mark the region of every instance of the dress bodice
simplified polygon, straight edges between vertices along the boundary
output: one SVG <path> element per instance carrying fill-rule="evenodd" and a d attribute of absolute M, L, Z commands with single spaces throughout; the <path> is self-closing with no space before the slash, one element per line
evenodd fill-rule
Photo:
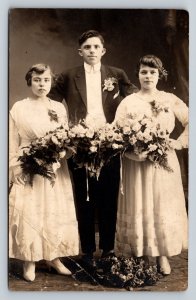
<path fill-rule="evenodd" d="M 20 149 L 25 146 L 30 144 L 30 142 L 39 137 L 44 136 L 48 132 L 53 130 L 63 124 L 67 124 L 67 114 L 65 108 L 63 104 L 52 100 L 49 101 L 49 106 L 40 101 L 32 100 L 27 98 L 22 100 L 15 103 L 12 108 L 10 112 L 9 131 L 9 147 L 10 145 L 9 154 L 9 162 L 10 168 L 19 165 L 18 157 L 20 154 Z M 51 120 L 48 113 L 49 109 L 54 111 L 57 115 L 58 119 L 57 121 Z"/>
<path fill-rule="evenodd" d="M 27 97 L 26 99 L 16 102 L 10 112 L 13 121 L 17 129 L 18 133 L 20 137 L 20 145 L 29 144 L 34 138 L 40 137 L 44 135 L 49 131 L 54 129 L 62 124 L 67 122 L 66 112 L 64 107 L 61 103 L 51 100 L 50 101 L 48 106 L 41 102 L 36 100 L 32 100 Z M 55 120 L 50 120 L 50 116 L 48 114 L 48 108 L 56 112 L 58 117 L 58 122 L 54 121 Z"/>

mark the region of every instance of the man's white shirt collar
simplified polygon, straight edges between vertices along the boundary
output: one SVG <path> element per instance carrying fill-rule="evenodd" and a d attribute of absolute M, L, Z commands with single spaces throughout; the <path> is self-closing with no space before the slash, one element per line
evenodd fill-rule
<path fill-rule="evenodd" d="M 101 63 L 100 62 L 92 66 L 84 62 L 84 68 L 87 73 L 95 73 L 100 71 L 101 67 Z"/>

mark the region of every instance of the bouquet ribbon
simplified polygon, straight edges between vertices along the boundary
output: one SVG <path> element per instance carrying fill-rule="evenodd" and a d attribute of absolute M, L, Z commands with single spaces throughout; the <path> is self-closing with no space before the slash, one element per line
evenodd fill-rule
<path fill-rule="evenodd" d="M 88 166 L 86 166 L 86 182 L 87 192 L 87 196 L 86 201 L 87 201 L 91 200 L 89 198 L 89 188 L 88 175 Z"/>
<path fill-rule="evenodd" d="M 122 153 L 120 153 L 120 191 L 123 196 L 124 194 L 123 182 L 123 178 L 122 169 L 123 169 L 122 166 Z"/>

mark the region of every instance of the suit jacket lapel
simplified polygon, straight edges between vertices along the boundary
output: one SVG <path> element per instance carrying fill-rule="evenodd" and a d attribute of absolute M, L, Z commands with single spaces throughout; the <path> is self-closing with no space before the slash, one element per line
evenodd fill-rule
<path fill-rule="evenodd" d="M 78 71 L 74 79 L 78 90 L 85 105 L 87 108 L 87 97 L 86 86 L 85 71 L 83 66 L 81 66 Z M 107 67 L 103 65 L 101 65 L 101 83 L 103 84 L 105 79 L 108 77 L 109 73 L 109 71 Z M 102 102 L 104 106 L 104 104 L 108 94 L 108 92 L 107 90 L 103 91 L 103 86 L 101 87 L 102 91 Z"/>
<path fill-rule="evenodd" d="M 106 66 L 102 65 L 101 66 L 101 83 L 103 84 L 105 79 L 107 78 L 109 74 L 108 75 L 109 71 Z M 102 102 L 104 106 L 104 104 L 108 94 L 108 91 L 107 90 L 103 91 L 103 86 L 101 87 L 102 89 Z"/>
<path fill-rule="evenodd" d="M 85 75 L 85 71 L 83 66 L 81 66 L 81 67 L 78 71 L 74 79 L 75 79 L 75 82 L 82 99 L 86 107 L 87 107 L 87 101 L 86 84 Z"/>

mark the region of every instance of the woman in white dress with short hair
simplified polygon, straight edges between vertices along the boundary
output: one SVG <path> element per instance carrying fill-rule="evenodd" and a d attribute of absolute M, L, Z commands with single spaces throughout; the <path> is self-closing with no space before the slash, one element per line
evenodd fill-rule
<path fill-rule="evenodd" d="M 167 257 L 180 254 L 183 249 L 187 249 L 187 216 L 180 167 L 175 150 L 172 150 L 168 153 L 168 163 L 174 172 L 169 172 L 163 168 L 156 168 L 152 162 L 146 160 L 146 154 L 144 153 L 139 156 L 132 153 L 125 153 L 122 163 L 122 175 L 123 193 L 119 192 L 118 209 L 116 233 L 116 252 L 121 255 L 138 257 L 143 256 L 148 256 L 157 257 L 158 264 L 163 274 L 170 274 L 171 268 Z M 120 104 L 117 110 L 115 120 L 127 119 L 129 114 L 142 114 L 146 116 L 153 117 L 155 124 L 160 124 L 162 129 L 167 129 L 170 134 L 175 128 L 175 117 L 179 120 L 185 128 L 183 132 L 177 140 L 171 140 L 171 144 L 174 149 L 179 150 L 188 147 L 188 109 L 185 103 L 173 94 L 158 90 L 157 85 L 159 79 L 168 76 L 160 59 L 153 55 L 146 55 L 140 59 L 138 66 L 138 75 L 141 87 L 140 91 L 125 98 Z M 154 115 L 152 108 L 153 101 L 156 101 L 161 107 L 166 108 Z"/>
<path fill-rule="evenodd" d="M 30 142 L 63 124 L 67 124 L 67 116 L 65 108 L 61 103 L 51 100 L 47 96 L 51 88 L 53 75 L 49 66 L 42 64 L 36 64 L 30 68 L 25 77 L 27 84 L 31 90 L 31 96 L 15 103 L 10 111 L 9 132 L 9 161 L 10 181 L 13 183 L 9 197 L 9 257 L 19 259 L 23 261 L 23 275 L 26 280 L 31 281 L 35 280 L 35 262 L 46 259 L 46 263 L 56 269 L 59 274 L 70 275 L 71 273 L 62 263 L 59 258 L 64 256 L 77 255 L 79 251 L 78 227 L 76 218 L 72 187 L 67 164 L 66 158 L 62 159 L 61 165 L 56 172 L 56 179 L 53 187 L 49 180 L 38 175 L 34 175 L 33 186 L 28 183 L 22 171 L 18 158 L 21 153 L 21 148 L 30 144 Z M 52 110 L 56 117 L 52 119 L 50 114 Z"/>

